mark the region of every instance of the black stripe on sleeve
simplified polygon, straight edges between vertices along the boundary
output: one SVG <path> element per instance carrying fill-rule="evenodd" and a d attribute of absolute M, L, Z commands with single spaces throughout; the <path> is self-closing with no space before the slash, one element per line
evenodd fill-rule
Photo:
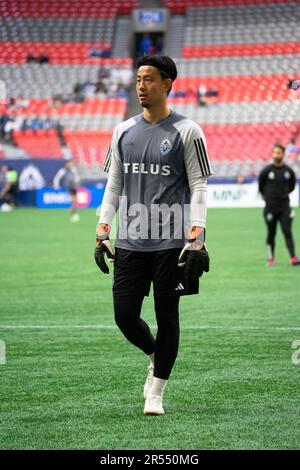
<path fill-rule="evenodd" d="M 211 174 L 211 170 L 207 154 L 204 143 L 202 138 L 200 138 L 200 145 L 202 152 L 202 157 L 204 165 L 204 166 L 206 169 L 206 175 L 210 175 Z"/>
<path fill-rule="evenodd" d="M 197 158 L 199 163 L 201 174 L 204 176 L 205 173 L 204 170 L 201 157 L 201 151 L 199 141 L 199 139 L 195 139 L 194 142 L 194 143 L 196 150 Z"/>
<path fill-rule="evenodd" d="M 104 163 L 103 167 L 103 171 L 105 172 L 109 172 L 109 170 L 111 162 L 112 154 L 112 150 L 111 146 L 110 146 L 107 152 Z"/>

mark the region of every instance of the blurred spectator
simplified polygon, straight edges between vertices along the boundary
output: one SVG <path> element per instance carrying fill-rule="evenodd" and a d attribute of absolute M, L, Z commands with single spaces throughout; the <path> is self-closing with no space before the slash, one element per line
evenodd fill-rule
<path fill-rule="evenodd" d="M 33 130 L 42 130 L 44 127 L 43 121 L 41 120 L 39 116 L 34 116 L 32 119 L 30 128 Z"/>
<path fill-rule="evenodd" d="M 205 85 L 201 83 L 198 89 L 198 102 L 200 106 L 206 106 L 207 102 L 206 96 L 207 94 L 207 89 Z"/>
<path fill-rule="evenodd" d="M 257 179 L 257 173 L 255 170 L 254 164 L 252 161 L 250 164 L 249 162 L 248 168 L 244 169 L 243 171 L 239 171 L 237 174 L 236 179 L 236 183 L 239 184 L 251 183 Z"/>
<path fill-rule="evenodd" d="M 130 65 L 117 64 L 117 65 L 110 69 L 101 66 L 98 71 L 97 82 L 90 78 L 83 82 L 79 82 L 75 83 L 73 88 L 72 93 L 55 95 L 52 98 L 52 108 L 58 109 L 62 104 L 69 103 L 82 103 L 86 99 L 90 99 L 97 98 L 95 99 L 114 98 L 127 98 L 129 89 L 133 78 L 133 71 Z"/>
<path fill-rule="evenodd" d="M 30 52 L 27 56 L 26 62 L 29 63 L 37 63 L 37 57 L 35 56 L 31 53 Z"/>
<path fill-rule="evenodd" d="M 289 89 L 296 90 L 300 88 L 300 80 L 297 80 L 296 75 L 292 76 L 291 76 L 287 83 L 287 88 Z"/>
<path fill-rule="evenodd" d="M 236 183 L 239 184 L 244 184 L 246 180 L 246 179 L 245 175 L 241 172 L 240 171 L 237 175 L 236 179 Z"/>
<path fill-rule="evenodd" d="M 54 95 L 52 98 L 51 106 L 56 109 L 60 107 L 63 102 L 63 97 L 60 93 L 59 95 Z"/>
<path fill-rule="evenodd" d="M 110 58 L 111 56 L 111 50 L 107 48 L 102 48 L 98 45 L 95 44 L 89 51 L 89 57 L 102 58 Z"/>
<path fill-rule="evenodd" d="M 88 80 L 82 84 L 82 92 L 85 98 L 90 98 L 94 97 L 96 90 L 96 85 L 90 80 Z"/>
<path fill-rule="evenodd" d="M 102 48 L 99 48 L 101 47 L 97 45 L 93 45 L 91 49 L 89 51 L 89 57 L 102 57 Z"/>
<path fill-rule="evenodd" d="M 112 84 L 116 85 L 120 84 L 124 84 L 125 86 L 127 79 L 127 73 L 122 65 L 118 64 L 117 66 L 111 69 L 110 82 Z"/>
<path fill-rule="evenodd" d="M 4 165 L 2 168 L 1 166 L 0 173 L 0 195 L 1 193 L 3 188 L 4 188 L 6 181 L 6 177 L 4 169 Z"/>
<path fill-rule="evenodd" d="M 127 98 L 128 95 L 126 90 L 123 84 L 119 84 L 116 91 L 115 96 L 117 98 Z"/>
<path fill-rule="evenodd" d="M 30 100 L 28 98 L 24 98 L 23 94 L 22 96 L 21 94 L 15 101 L 14 105 L 16 109 L 26 109 L 28 108 L 30 104 Z"/>
<path fill-rule="evenodd" d="M 21 95 L 17 98 L 10 97 L 7 103 L 7 107 L 9 110 L 18 109 L 25 109 L 29 107 L 30 101 L 28 98 L 24 98 L 24 97 L 25 96 Z"/>
<path fill-rule="evenodd" d="M 185 98 L 195 99 L 196 101 L 197 97 L 197 94 L 195 90 L 191 87 L 189 87 L 187 91 L 185 96 L 187 97 Z"/>
<path fill-rule="evenodd" d="M 253 162 L 252 162 L 250 163 L 249 164 L 247 174 L 247 178 L 250 178 L 251 180 L 256 179 L 258 175 Z"/>
<path fill-rule="evenodd" d="M 16 99 L 12 97 L 8 98 L 7 104 L 7 108 L 11 108 L 14 107 Z"/>
<path fill-rule="evenodd" d="M 218 90 L 215 88 L 209 88 L 206 94 L 207 97 L 217 97 L 219 94 Z"/>
<path fill-rule="evenodd" d="M 164 45 L 163 42 L 163 37 L 161 36 L 159 36 L 156 41 L 155 44 L 155 53 L 159 55 L 162 54 Z"/>
<path fill-rule="evenodd" d="M 5 135 L 5 127 L 7 123 L 10 119 L 9 115 L 6 113 L 0 116 L 0 138 L 3 138 Z"/>
<path fill-rule="evenodd" d="M 111 50 L 109 49 L 103 49 L 102 54 L 102 58 L 110 58 L 111 56 Z"/>
<path fill-rule="evenodd" d="M 7 114 L 8 118 L 4 127 L 4 139 L 8 142 L 13 143 L 13 131 L 16 130 L 20 130 L 22 127 L 24 121 L 24 117 L 20 115 L 15 116 L 13 113 L 9 113 L 11 114 Z"/>
<path fill-rule="evenodd" d="M 107 96 L 107 91 L 105 85 L 102 81 L 98 81 L 96 84 L 95 94 L 96 98 L 101 99 L 105 99 Z"/>
<path fill-rule="evenodd" d="M 99 80 L 101 80 L 101 81 L 109 78 L 111 73 L 109 68 L 102 66 L 100 66 L 98 70 L 98 74 L 97 75 Z"/>
<path fill-rule="evenodd" d="M 152 39 L 151 38 L 149 34 L 144 34 L 141 39 L 140 41 L 139 48 L 140 55 L 144 55 L 153 53 L 154 48 Z"/>
<path fill-rule="evenodd" d="M 178 98 L 182 97 L 185 97 L 186 95 L 185 91 L 180 89 L 175 92 L 175 97 L 180 97 Z"/>
<path fill-rule="evenodd" d="M 26 62 L 29 63 L 35 63 L 42 64 L 49 63 L 49 57 L 47 54 L 43 53 L 38 56 L 36 56 L 31 53 L 30 52 L 27 56 Z"/>
<path fill-rule="evenodd" d="M 49 63 L 49 58 L 47 54 L 43 53 L 38 57 L 38 63 L 42 64 L 46 64 Z"/>
<path fill-rule="evenodd" d="M 64 102 L 74 102 L 78 103 L 83 102 L 85 98 L 83 90 L 83 85 L 80 83 L 76 83 L 73 89 L 73 94 L 68 97 Z"/>
<path fill-rule="evenodd" d="M 296 158 L 299 156 L 300 152 L 300 148 L 297 146 L 294 138 L 291 138 L 286 148 L 286 149 L 285 153 L 287 157 L 292 158 Z"/>

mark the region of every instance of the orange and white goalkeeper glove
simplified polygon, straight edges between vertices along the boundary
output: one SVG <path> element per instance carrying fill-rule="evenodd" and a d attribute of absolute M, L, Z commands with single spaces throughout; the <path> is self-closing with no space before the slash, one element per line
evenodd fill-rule
<path fill-rule="evenodd" d="M 210 260 L 206 247 L 204 243 L 205 237 L 205 231 L 199 227 L 193 227 L 188 231 L 189 239 L 179 255 L 178 262 L 178 267 L 184 267 L 184 273 L 187 280 L 198 278 L 202 276 L 203 272 L 209 272 Z"/>
<path fill-rule="evenodd" d="M 96 239 L 96 245 L 94 253 L 94 258 L 96 263 L 99 268 L 103 273 L 108 274 L 109 270 L 108 266 L 105 260 L 105 254 L 110 262 L 114 262 L 115 258 L 115 252 L 108 235 L 110 229 L 109 225 L 105 224 L 100 224 L 97 226 Z"/>

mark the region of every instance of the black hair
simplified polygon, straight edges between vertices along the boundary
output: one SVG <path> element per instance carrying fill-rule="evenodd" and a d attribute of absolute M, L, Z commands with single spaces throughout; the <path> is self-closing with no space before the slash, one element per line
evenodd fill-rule
<path fill-rule="evenodd" d="M 285 153 L 285 148 L 282 144 L 276 143 L 274 146 L 274 148 L 278 148 L 282 150 L 283 153 Z"/>
<path fill-rule="evenodd" d="M 162 79 L 171 79 L 173 83 L 177 77 L 177 68 L 175 62 L 168 56 L 162 56 L 154 54 L 148 54 L 150 55 L 145 55 L 137 59 L 137 69 L 142 66 L 150 65 L 158 69 L 160 72 Z M 171 87 L 168 91 L 168 95 L 171 90 Z"/>

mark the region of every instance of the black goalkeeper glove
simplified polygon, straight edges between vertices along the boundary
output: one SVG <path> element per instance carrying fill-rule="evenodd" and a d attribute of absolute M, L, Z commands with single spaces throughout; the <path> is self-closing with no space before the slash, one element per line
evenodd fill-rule
<path fill-rule="evenodd" d="M 96 237 L 96 247 L 94 253 L 94 258 L 96 263 L 99 268 L 103 273 L 107 274 L 109 273 L 109 269 L 106 263 L 105 258 L 105 254 L 110 262 L 114 262 L 115 258 L 115 254 L 114 249 L 108 237 L 104 238 L 106 239 L 101 239 L 100 237 Z"/>
<path fill-rule="evenodd" d="M 191 240 L 185 245 L 179 256 L 178 263 L 178 267 L 184 267 L 184 271 L 186 279 L 191 279 L 200 278 L 203 274 L 203 272 L 209 272 L 210 262 L 209 256 L 204 243 L 201 249 L 196 249 L 197 241 Z"/>

